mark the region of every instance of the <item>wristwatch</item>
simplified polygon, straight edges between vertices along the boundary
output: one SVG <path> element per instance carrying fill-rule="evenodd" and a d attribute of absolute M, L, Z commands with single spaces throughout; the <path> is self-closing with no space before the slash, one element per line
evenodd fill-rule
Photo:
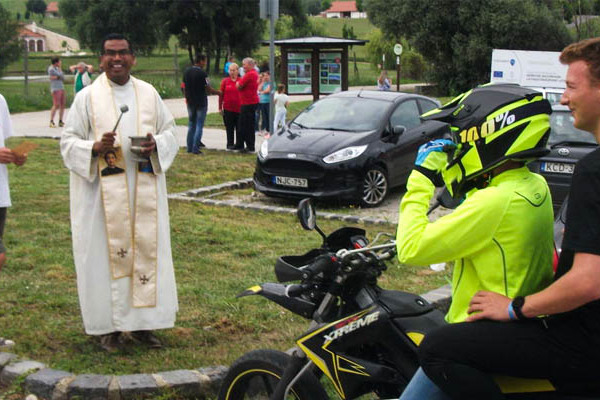
<path fill-rule="evenodd" d="M 512 304 L 512 308 L 518 320 L 524 320 L 528 318 L 522 313 L 522 308 L 525 302 L 525 298 L 523 296 L 519 296 L 514 298 L 511 304 Z"/>

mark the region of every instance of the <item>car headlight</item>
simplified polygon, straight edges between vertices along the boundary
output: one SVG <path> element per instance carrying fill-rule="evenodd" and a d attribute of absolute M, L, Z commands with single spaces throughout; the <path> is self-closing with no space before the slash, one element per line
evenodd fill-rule
<path fill-rule="evenodd" d="M 268 140 L 264 140 L 262 143 L 259 153 L 259 154 L 262 158 L 266 158 L 268 154 Z"/>
<path fill-rule="evenodd" d="M 349 147 L 342 149 L 330 154 L 323 158 L 323 161 L 328 164 L 340 162 L 350 160 L 359 156 L 367 149 L 368 145 L 363 145 L 361 146 L 355 146 Z"/>

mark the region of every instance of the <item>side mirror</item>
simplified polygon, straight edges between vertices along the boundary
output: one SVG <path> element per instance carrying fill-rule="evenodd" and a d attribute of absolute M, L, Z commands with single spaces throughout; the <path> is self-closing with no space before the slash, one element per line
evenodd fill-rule
<path fill-rule="evenodd" d="M 316 230 L 320 234 L 323 239 L 323 247 L 326 243 L 326 236 L 322 230 L 317 226 L 316 221 L 316 211 L 314 206 L 310 198 L 305 198 L 300 201 L 298 207 L 297 214 L 300 221 L 302 227 L 306 230 Z"/>
<path fill-rule="evenodd" d="M 306 198 L 299 201 L 298 207 L 297 214 L 302 227 L 306 230 L 314 230 L 316 226 L 316 212 L 313 204 L 310 198 Z"/>
<path fill-rule="evenodd" d="M 392 132 L 393 136 L 398 137 L 402 135 L 406 130 L 406 127 L 402 125 L 397 125 L 392 127 Z"/>

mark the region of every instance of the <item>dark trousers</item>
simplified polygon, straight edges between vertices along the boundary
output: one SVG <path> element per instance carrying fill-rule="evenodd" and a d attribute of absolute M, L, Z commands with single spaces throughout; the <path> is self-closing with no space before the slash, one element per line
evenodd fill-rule
<path fill-rule="evenodd" d="M 257 104 L 252 104 L 250 105 L 242 105 L 239 120 L 239 133 L 236 138 L 236 147 L 242 149 L 244 146 L 251 151 L 255 151 L 255 133 L 254 129 L 255 119 L 255 113 L 257 108 Z"/>
<path fill-rule="evenodd" d="M 239 119 L 240 113 L 233 112 L 231 111 L 223 110 L 223 120 L 226 128 L 227 142 L 227 147 L 231 147 L 234 146 L 235 134 L 237 132 L 239 132 Z"/>
<path fill-rule="evenodd" d="M 265 130 L 270 133 L 269 120 L 269 115 L 270 103 L 259 103 L 259 109 L 261 116 L 261 130 Z"/>
<path fill-rule="evenodd" d="M 598 370 L 600 363 L 599 332 L 587 327 L 585 322 L 576 317 L 565 315 L 544 320 L 533 320 L 514 322 L 499 322 L 487 321 L 453 324 L 442 327 L 427 334 L 419 349 L 420 362 L 425 372 L 443 391 L 454 399 L 468 400 L 473 399 L 499 400 L 505 398 L 490 374 L 497 374 L 530 378 L 540 378 L 549 379 L 559 391 L 575 394 L 584 393 L 591 388 L 597 388 Z"/>
<path fill-rule="evenodd" d="M 6 207 L 0 207 L 0 254 L 5 253 L 6 251 L 3 241 L 3 236 L 5 224 L 7 209 Z M 0 267 L 1 269 L 1 264 Z"/>

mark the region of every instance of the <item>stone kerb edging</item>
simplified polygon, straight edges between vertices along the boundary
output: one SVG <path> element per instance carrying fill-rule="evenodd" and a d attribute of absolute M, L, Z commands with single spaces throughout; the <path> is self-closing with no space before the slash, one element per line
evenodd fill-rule
<path fill-rule="evenodd" d="M 220 384 L 227 371 L 227 367 L 221 366 L 202 368 L 195 370 L 181 370 L 160 372 L 153 374 L 140 374 L 116 376 L 89 374 L 75 375 L 65 371 L 49 369 L 43 364 L 35 361 L 21 360 L 13 353 L 0 353 L 0 384 L 8 386 L 17 379 L 25 376 L 24 383 L 24 389 L 42 399 L 53 400 L 84 399 L 88 400 L 105 399 L 113 400 L 138 399 L 144 395 L 158 395 L 167 391 L 172 391 L 189 398 L 199 399 L 217 396 Z"/>
<path fill-rule="evenodd" d="M 248 188 L 253 186 L 252 178 L 247 178 L 236 181 L 227 182 L 220 184 L 168 195 L 169 199 L 184 201 L 196 202 L 208 205 L 233 207 L 258 211 L 295 214 L 297 209 L 262 204 L 248 203 L 244 203 L 234 200 L 218 200 L 210 198 L 210 195 L 229 190 Z M 396 223 L 383 219 L 367 217 L 361 217 L 344 214 L 337 214 L 317 211 L 317 215 L 321 218 L 328 220 L 336 220 L 351 223 L 361 223 L 379 225 L 395 225 Z"/>

